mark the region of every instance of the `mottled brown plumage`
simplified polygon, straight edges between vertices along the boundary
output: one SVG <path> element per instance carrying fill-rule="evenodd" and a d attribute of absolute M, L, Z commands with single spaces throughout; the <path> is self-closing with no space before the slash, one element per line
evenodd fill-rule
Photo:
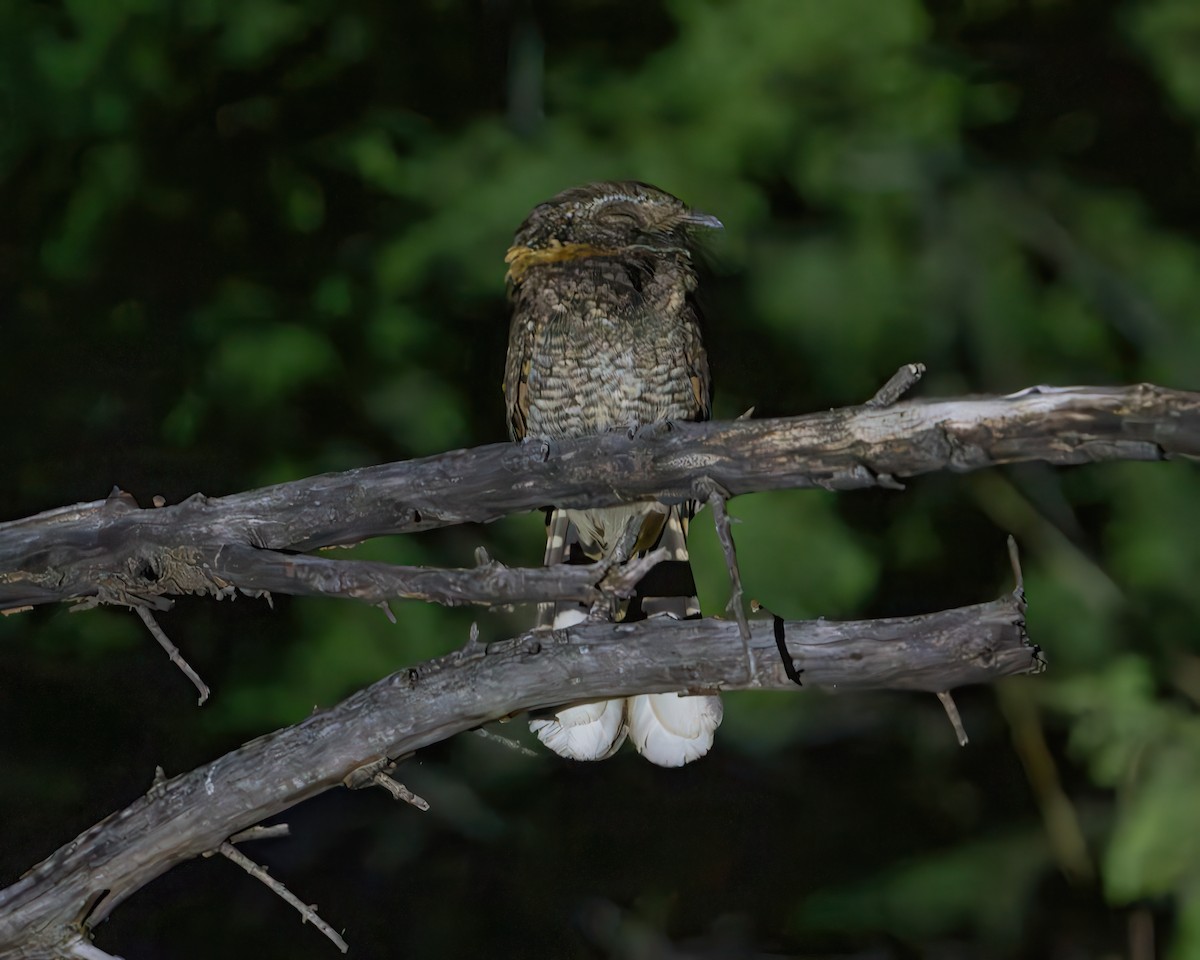
<path fill-rule="evenodd" d="M 575 437 L 667 419 L 698 420 L 708 416 L 709 373 L 691 294 L 697 284 L 689 250 L 690 230 L 717 222 L 694 214 L 673 196 L 642 184 L 602 183 L 571 189 L 536 207 L 518 230 L 508 256 L 511 297 L 514 305 L 505 381 L 510 428 L 514 437 Z"/>
<path fill-rule="evenodd" d="M 691 252 L 696 230 L 721 226 L 714 218 L 692 212 L 679 199 L 646 184 L 604 182 L 571 189 L 536 207 L 518 230 L 506 259 L 513 310 L 505 378 L 508 421 L 514 439 L 579 437 L 671 420 L 702 420 L 709 415 L 709 372 L 692 295 L 697 283 Z M 581 558 L 626 560 L 631 553 L 657 545 L 668 546 L 675 555 L 675 584 L 666 564 L 651 574 L 658 585 L 645 585 L 625 615 L 699 615 L 686 552 L 686 525 L 692 509 L 656 503 L 583 511 L 553 511 L 548 525 L 547 564 Z M 721 712 L 717 698 L 658 696 L 582 705 L 559 712 L 554 720 L 534 720 L 534 727 L 553 750 L 578 759 L 598 759 L 614 752 L 629 730 L 638 749 L 656 763 L 675 766 L 706 753 Z M 560 626 L 583 619 L 583 610 L 561 607 L 543 611 L 539 621 Z"/>

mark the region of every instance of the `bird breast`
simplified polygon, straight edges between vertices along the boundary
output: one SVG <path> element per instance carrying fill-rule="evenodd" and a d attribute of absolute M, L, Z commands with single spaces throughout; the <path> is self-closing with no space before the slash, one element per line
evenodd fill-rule
<path fill-rule="evenodd" d="M 605 278 L 585 275 L 558 278 L 525 291 L 534 295 L 532 311 L 536 317 L 528 377 L 529 404 L 528 435 L 554 438 L 584 436 L 666 420 L 696 420 L 698 411 L 686 359 L 691 353 L 699 332 L 665 301 L 654 302 L 630 283 L 603 282 Z"/>

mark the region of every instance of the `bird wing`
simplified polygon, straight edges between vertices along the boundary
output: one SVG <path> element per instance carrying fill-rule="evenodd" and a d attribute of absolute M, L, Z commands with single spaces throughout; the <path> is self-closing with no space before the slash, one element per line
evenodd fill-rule
<path fill-rule="evenodd" d="M 693 332 L 684 351 L 697 410 L 694 421 L 707 421 L 711 415 L 711 378 L 708 360 L 699 332 L 703 321 L 701 313 L 694 296 L 688 294 L 683 306 L 687 328 Z"/>
<path fill-rule="evenodd" d="M 521 441 L 526 435 L 529 406 L 528 381 L 531 364 L 536 321 L 531 311 L 521 309 L 514 310 L 511 324 L 503 389 L 506 401 L 506 410 L 510 434 L 514 440 Z"/>

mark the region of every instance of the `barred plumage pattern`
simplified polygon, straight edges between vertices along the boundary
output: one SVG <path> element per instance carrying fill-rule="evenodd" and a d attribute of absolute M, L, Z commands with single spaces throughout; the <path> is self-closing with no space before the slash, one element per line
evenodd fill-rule
<path fill-rule="evenodd" d="M 720 226 L 715 219 L 694 213 L 670 194 L 638 183 L 598 183 L 570 190 L 537 207 L 518 230 L 508 256 L 510 293 L 514 305 L 504 386 L 513 437 L 571 438 L 672 420 L 701 420 L 709 415 L 709 372 L 692 295 L 697 281 L 690 254 L 691 232 L 698 228 Z M 640 753 L 658 764 L 676 767 L 706 753 L 722 714 L 719 698 L 664 694 L 577 705 L 531 723 L 550 748 L 573 759 L 600 759 L 612 755 L 628 733 Z M 685 544 L 691 505 L 638 504 L 598 510 L 552 511 L 548 524 L 546 563 L 607 559 L 624 544 L 631 552 L 659 545 L 669 547 L 675 560 L 654 570 L 624 614 L 628 618 L 666 614 L 682 617 L 699 615 Z M 587 611 L 571 604 L 543 609 L 538 620 L 544 625 L 564 626 L 583 620 Z"/>

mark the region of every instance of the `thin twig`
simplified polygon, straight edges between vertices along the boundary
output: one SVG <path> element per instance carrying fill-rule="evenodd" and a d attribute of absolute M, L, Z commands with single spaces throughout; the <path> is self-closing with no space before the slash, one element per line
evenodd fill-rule
<path fill-rule="evenodd" d="M 386 790 L 395 799 L 404 801 L 423 811 L 428 811 L 430 807 L 429 803 L 400 783 L 391 778 L 388 774 L 396 769 L 397 761 L 384 757 L 355 769 L 342 780 L 348 789 L 363 789 L 370 786 L 379 786 Z"/>
<path fill-rule="evenodd" d="M 941 691 L 936 694 L 943 707 L 950 722 L 955 731 L 960 746 L 967 746 L 969 738 L 962 723 L 957 707 L 950 693 L 946 691 Z"/>
<path fill-rule="evenodd" d="M 525 756 L 536 758 L 543 756 L 515 739 L 506 737 L 487 730 L 483 728 L 478 728 L 473 731 L 474 734 L 504 747 Z"/>
<path fill-rule="evenodd" d="M 149 609 L 142 606 L 133 606 L 140 618 L 168 656 L 194 685 L 200 694 L 198 704 L 203 706 L 209 695 L 210 691 L 208 687 L 183 657 L 176 646 L 172 643 L 165 633 L 157 623 Z"/>
<path fill-rule="evenodd" d="M 284 823 L 266 826 L 256 825 L 240 832 L 230 837 L 229 842 L 236 844 L 238 843 L 266 839 L 271 839 L 290 836 L 290 829 L 288 824 Z"/>
<path fill-rule="evenodd" d="M 636 557 L 623 564 L 613 564 L 597 583 L 597 587 L 606 598 L 625 598 L 631 596 L 636 589 L 637 585 L 654 566 L 670 558 L 670 550 L 661 547 L 653 550 L 642 556 Z"/>
<path fill-rule="evenodd" d="M 664 548 L 657 548 L 642 556 L 622 562 L 619 557 L 625 556 L 633 549 L 640 526 L 631 523 L 616 545 L 611 555 L 599 564 L 604 573 L 595 584 L 601 595 L 588 607 L 588 621 L 610 621 L 616 618 L 620 600 L 632 596 L 638 584 L 650 569 L 670 557 L 670 551 Z"/>
<path fill-rule="evenodd" d="M 364 764 L 354 769 L 342 779 L 343 785 L 349 789 L 354 790 L 362 789 L 374 785 L 374 775 L 381 770 L 395 768 L 395 763 L 389 757 L 385 756 Z"/>
<path fill-rule="evenodd" d="M 743 601 L 744 595 L 732 532 L 730 518 L 726 508 L 726 497 L 719 491 L 714 490 L 707 500 L 713 512 L 715 526 L 722 548 L 731 584 L 731 595 L 726 609 L 734 614 L 742 641 L 747 670 L 747 678 L 756 676 L 757 670 L 751 646 L 751 632 Z"/>
<path fill-rule="evenodd" d="M 468 641 L 458 652 L 459 659 L 471 659 L 485 656 L 487 652 L 487 645 L 480 641 L 480 633 L 478 623 L 474 621 L 470 624 Z"/>
<path fill-rule="evenodd" d="M 304 922 L 310 922 L 327 937 L 343 953 L 348 952 L 348 945 L 340 935 L 317 914 L 315 905 L 305 905 L 280 882 L 271 877 L 266 869 L 241 853 L 230 841 L 224 841 L 218 849 L 220 853 L 240 866 L 253 877 L 257 878 L 288 903 L 301 913 Z"/>
<path fill-rule="evenodd" d="M 1011 567 L 1015 581 L 1015 586 L 1013 594 L 1019 601 L 1024 602 L 1024 586 L 1022 569 L 1020 563 L 1018 547 L 1014 537 L 1010 534 L 1007 539 L 1007 548 Z"/>
<path fill-rule="evenodd" d="M 374 783 L 388 791 L 394 799 L 402 800 L 422 811 L 430 810 L 430 803 L 410 790 L 403 784 L 393 779 L 386 772 L 378 771 L 372 779 Z"/>
<path fill-rule="evenodd" d="M 924 363 L 911 363 L 901 366 L 892 376 L 864 405 L 870 407 L 887 407 L 893 405 L 917 383 L 926 371 Z"/>

